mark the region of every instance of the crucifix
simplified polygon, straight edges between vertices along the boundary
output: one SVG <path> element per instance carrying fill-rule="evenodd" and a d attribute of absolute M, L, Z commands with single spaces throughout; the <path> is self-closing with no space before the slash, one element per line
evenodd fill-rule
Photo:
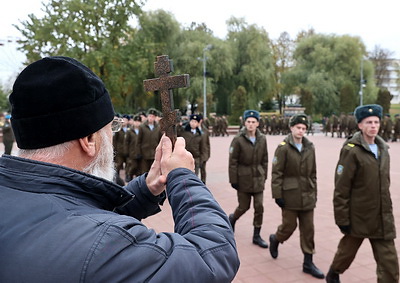
<path fill-rule="evenodd" d="M 160 122 L 161 127 L 161 131 L 165 133 L 171 140 L 173 148 L 177 137 L 176 127 L 177 121 L 177 113 L 174 109 L 173 95 L 172 90 L 174 88 L 189 87 L 189 76 L 188 74 L 172 76 L 168 75 L 173 71 L 173 65 L 171 60 L 169 60 L 167 55 L 162 55 L 157 57 L 156 62 L 154 62 L 154 67 L 155 73 L 158 78 L 144 80 L 143 82 L 145 91 L 159 91 L 161 96 L 162 109 L 163 117 Z"/>

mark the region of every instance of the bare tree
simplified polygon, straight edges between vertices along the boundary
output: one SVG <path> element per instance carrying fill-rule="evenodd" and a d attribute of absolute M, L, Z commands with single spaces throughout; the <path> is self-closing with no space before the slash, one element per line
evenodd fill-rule
<path fill-rule="evenodd" d="M 369 60 L 374 64 L 375 70 L 375 74 L 376 86 L 380 88 L 382 88 L 387 87 L 387 86 L 390 82 L 390 67 L 392 63 L 392 57 L 394 53 L 394 52 L 390 51 L 387 49 L 382 49 L 380 46 L 376 45 L 373 51 L 369 53 Z"/>

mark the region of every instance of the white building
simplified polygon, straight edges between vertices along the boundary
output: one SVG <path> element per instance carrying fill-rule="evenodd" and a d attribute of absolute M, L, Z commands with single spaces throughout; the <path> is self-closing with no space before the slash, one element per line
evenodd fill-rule
<path fill-rule="evenodd" d="M 389 91 L 393 97 L 391 101 L 392 104 L 400 104 L 400 60 L 398 59 L 390 59 L 390 63 L 388 69 L 389 69 L 388 76 L 384 81 L 384 85 Z"/>

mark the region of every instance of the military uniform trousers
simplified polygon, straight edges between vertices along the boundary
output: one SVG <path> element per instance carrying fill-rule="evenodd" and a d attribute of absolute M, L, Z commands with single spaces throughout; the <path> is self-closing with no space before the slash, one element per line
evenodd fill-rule
<path fill-rule="evenodd" d="M 206 162 L 202 162 L 201 165 L 200 169 L 200 173 L 201 179 L 204 184 L 206 184 L 206 175 L 207 177 L 206 168 Z"/>
<path fill-rule="evenodd" d="M 399 267 L 397 253 L 394 242 L 394 240 L 373 239 L 369 239 L 373 252 L 374 257 L 377 264 L 377 282 L 382 283 L 389 283 L 399 282 Z M 344 235 L 339 243 L 338 248 L 332 263 L 331 268 L 338 273 L 342 273 L 347 270 L 353 261 L 360 246 L 365 238 L 360 238 L 349 235 Z"/>
<path fill-rule="evenodd" d="M 283 208 L 282 211 L 282 224 L 278 226 L 278 228 L 275 234 L 277 240 L 281 243 L 289 239 L 297 227 L 297 218 L 299 223 L 300 239 L 300 243 L 303 254 L 313 254 L 315 245 L 314 242 L 314 224 L 313 220 L 314 216 L 314 210 L 303 211 L 297 210 L 291 210 Z"/>
<path fill-rule="evenodd" d="M 121 170 L 125 169 L 127 168 L 125 168 L 128 162 L 128 158 L 126 154 L 116 153 L 115 158 L 115 167 L 117 172 L 119 173 Z"/>
<path fill-rule="evenodd" d="M 3 141 L 4 147 L 4 153 L 10 155 L 11 155 L 12 150 L 13 146 L 13 143 L 15 142 L 11 141 Z"/>
<path fill-rule="evenodd" d="M 154 159 L 141 159 L 140 164 L 140 174 L 143 174 L 149 171 L 154 161 Z"/>
<path fill-rule="evenodd" d="M 235 219 L 239 219 L 250 207 L 251 199 L 253 197 L 254 216 L 253 221 L 253 226 L 256 227 L 261 227 L 263 222 L 263 214 L 264 210 L 263 203 L 263 190 L 262 192 L 254 193 L 249 193 L 237 191 L 238 202 L 239 204 L 234 213 L 234 217 Z"/>

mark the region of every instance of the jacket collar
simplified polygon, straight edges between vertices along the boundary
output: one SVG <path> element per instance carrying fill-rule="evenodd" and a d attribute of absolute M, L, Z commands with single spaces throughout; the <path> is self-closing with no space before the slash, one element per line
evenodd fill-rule
<path fill-rule="evenodd" d="M 293 137 L 293 136 L 290 132 L 287 137 L 283 140 L 287 143 L 293 146 L 294 147 L 296 147 Z M 303 136 L 302 140 L 303 148 L 306 149 L 313 145 L 312 142 L 307 139 L 307 138 Z"/>
<path fill-rule="evenodd" d="M 352 143 L 358 145 L 362 147 L 367 151 L 371 151 L 369 146 L 367 142 L 364 139 L 361 132 L 359 131 L 357 132 L 345 142 L 345 144 Z M 389 147 L 385 141 L 378 135 L 375 138 L 375 142 L 379 148 L 386 150 L 389 148 Z"/>
<path fill-rule="evenodd" d="M 25 191 L 36 193 L 46 193 L 75 196 L 90 202 L 94 201 L 96 206 L 99 206 L 104 209 L 111 210 L 125 205 L 135 197 L 122 187 L 118 185 L 101 178 L 76 170 L 58 165 L 7 155 L 3 155 L 0 159 L 0 172 L 1 184 L 10 188 Z"/>

